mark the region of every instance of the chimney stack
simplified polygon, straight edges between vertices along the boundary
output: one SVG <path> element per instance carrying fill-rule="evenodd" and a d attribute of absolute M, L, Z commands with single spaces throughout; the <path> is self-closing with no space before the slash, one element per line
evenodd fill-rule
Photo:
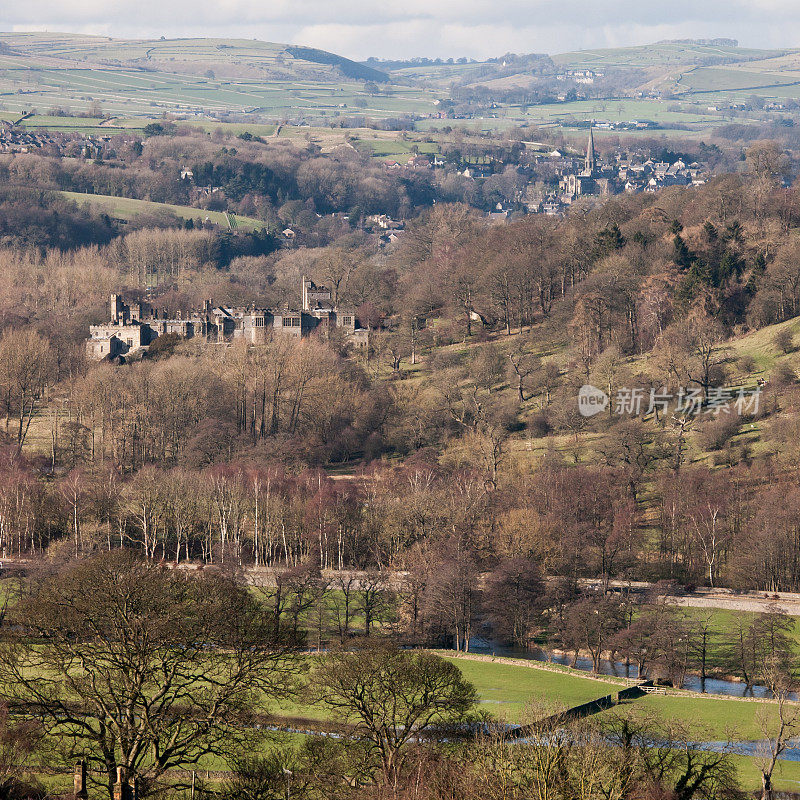
<path fill-rule="evenodd" d="M 117 779 L 113 787 L 113 800 L 133 800 L 133 795 L 129 781 L 124 776 L 124 768 L 118 765 L 117 770 Z"/>
<path fill-rule="evenodd" d="M 87 800 L 88 796 L 88 792 L 86 787 L 87 779 L 87 768 L 85 760 L 80 760 L 75 764 L 74 777 L 74 792 L 73 792 L 75 800 Z"/>

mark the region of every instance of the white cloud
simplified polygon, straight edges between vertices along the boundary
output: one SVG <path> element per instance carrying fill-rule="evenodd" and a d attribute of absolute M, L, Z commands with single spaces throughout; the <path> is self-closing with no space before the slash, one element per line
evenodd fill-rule
<path fill-rule="evenodd" d="M 360 59 L 372 55 L 388 57 L 423 55 L 488 57 L 506 52 L 556 52 L 578 48 L 647 43 L 663 38 L 733 37 L 746 46 L 790 47 L 800 45 L 800 4 L 795 0 L 672 0 L 668 4 L 658 0 L 507 0 L 384 0 L 379 4 L 371 0 L 180 0 L 66 0 L 57 6 L 52 0 L 31 0 L 0 11 L 0 30 L 43 30 L 94 33 L 124 37 L 189 36 L 240 37 L 308 44 Z"/>

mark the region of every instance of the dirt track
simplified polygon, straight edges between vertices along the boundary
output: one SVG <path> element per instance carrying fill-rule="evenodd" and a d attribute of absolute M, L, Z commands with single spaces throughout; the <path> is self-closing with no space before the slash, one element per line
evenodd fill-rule
<path fill-rule="evenodd" d="M 629 591 L 635 594 L 655 593 L 667 603 L 679 606 L 763 613 L 772 608 L 777 608 L 787 615 L 800 616 L 800 594 L 783 592 L 777 593 L 769 593 L 749 591 L 738 592 L 730 589 L 701 587 L 691 592 L 685 592 L 678 589 L 670 590 L 652 583 L 638 582 L 610 581 L 609 588 L 619 591 Z M 600 589 L 600 580 L 581 580 L 584 586 Z"/>
<path fill-rule="evenodd" d="M 690 607 L 718 609 L 764 613 L 771 608 L 776 608 L 787 615 L 800 616 L 800 599 L 783 599 L 789 597 L 797 597 L 790 595 L 781 595 L 778 600 L 762 597 L 749 593 L 740 595 L 736 594 L 730 595 L 711 594 L 705 595 L 674 596 L 666 598 L 668 604 Z"/>

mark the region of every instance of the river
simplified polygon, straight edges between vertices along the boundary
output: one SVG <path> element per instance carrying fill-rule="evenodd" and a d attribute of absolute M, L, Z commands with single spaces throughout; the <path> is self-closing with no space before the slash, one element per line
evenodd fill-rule
<path fill-rule="evenodd" d="M 688 691 L 737 697 L 770 697 L 770 691 L 767 687 L 758 685 L 748 687 L 742 682 L 707 677 L 704 682 L 697 675 L 687 675 L 681 688 Z M 507 647 L 485 639 L 475 638 L 470 642 L 470 650 L 475 653 L 509 657 L 572 666 L 573 657 L 539 649 L 531 651 Z M 606 660 L 601 660 L 599 673 L 611 676 L 627 678 L 638 678 L 638 670 L 636 665 Z M 579 656 L 573 668 L 583 671 L 592 672 L 592 659 Z M 791 693 L 788 699 L 797 700 L 797 694 Z"/>

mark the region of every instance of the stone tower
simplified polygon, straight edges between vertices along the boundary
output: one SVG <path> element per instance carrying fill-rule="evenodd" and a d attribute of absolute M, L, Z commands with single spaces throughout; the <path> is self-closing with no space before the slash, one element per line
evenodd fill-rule
<path fill-rule="evenodd" d="M 584 175 L 591 176 L 595 174 L 597 165 L 596 160 L 596 156 L 593 135 L 593 127 L 590 127 L 590 134 L 585 159 Z"/>

